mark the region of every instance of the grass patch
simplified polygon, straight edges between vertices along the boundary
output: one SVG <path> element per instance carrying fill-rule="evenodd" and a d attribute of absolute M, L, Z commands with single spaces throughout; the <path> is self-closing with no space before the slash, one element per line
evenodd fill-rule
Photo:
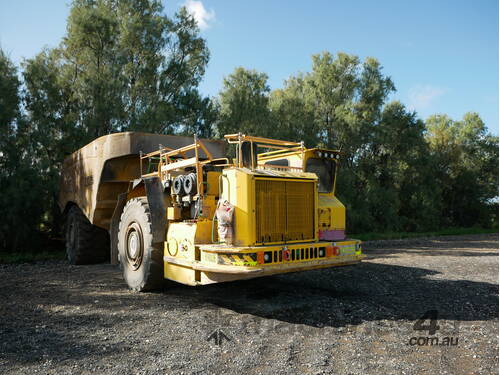
<path fill-rule="evenodd" d="M 476 228 L 452 228 L 429 232 L 397 232 L 375 233 L 369 233 L 353 234 L 352 237 L 363 241 L 376 240 L 384 240 L 399 239 L 412 238 L 433 237 L 437 236 L 458 235 L 483 234 L 492 233 L 498 233 L 498 229 L 492 229 Z"/>
<path fill-rule="evenodd" d="M 46 251 L 34 253 L 33 252 L 19 253 L 0 253 L 0 264 L 9 264 L 30 263 L 39 261 L 56 260 L 61 260 L 65 259 L 66 255 L 65 251 L 54 251 L 50 252 Z"/>

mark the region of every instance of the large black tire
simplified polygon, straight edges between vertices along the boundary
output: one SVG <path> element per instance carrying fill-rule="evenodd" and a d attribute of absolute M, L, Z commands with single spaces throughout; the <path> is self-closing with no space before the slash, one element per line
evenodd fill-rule
<path fill-rule="evenodd" d="M 146 197 L 142 197 L 129 200 L 123 210 L 119 224 L 118 237 L 118 246 L 120 265 L 125 280 L 128 286 L 133 290 L 141 292 L 153 290 L 161 288 L 164 284 L 163 269 L 163 243 L 153 243 L 152 224 L 148 202 Z"/>
<path fill-rule="evenodd" d="M 109 254 L 110 244 L 109 235 L 107 231 L 91 224 L 78 206 L 74 205 L 69 208 L 66 216 L 65 231 L 66 249 L 67 257 L 70 264 L 80 265 L 85 264 L 92 264 L 105 262 L 109 260 Z"/>

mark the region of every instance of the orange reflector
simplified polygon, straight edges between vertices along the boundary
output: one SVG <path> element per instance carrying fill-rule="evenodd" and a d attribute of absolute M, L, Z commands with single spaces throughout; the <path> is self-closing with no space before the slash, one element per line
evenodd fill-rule
<path fill-rule="evenodd" d="M 334 248 L 333 246 L 326 246 L 326 256 L 329 257 L 333 256 L 333 252 Z"/>
<path fill-rule="evenodd" d="M 262 252 L 257 252 L 257 260 L 258 264 L 264 264 L 264 252 L 260 251 Z"/>
<path fill-rule="evenodd" d="M 335 246 L 327 246 L 326 249 L 326 255 L 327 257 L 336 256 L 340 254 L 340 250 L 339 247 Z"/>

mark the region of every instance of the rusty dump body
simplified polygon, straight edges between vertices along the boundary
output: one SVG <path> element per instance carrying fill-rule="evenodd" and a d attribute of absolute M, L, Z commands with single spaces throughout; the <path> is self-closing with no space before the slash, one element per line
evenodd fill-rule
<path fill-rule="evenodd" d="M 65 159 L 61 173 L 61 180 L 59 202 L 60 209 L 64 212 L 73 204 L 77 205 L 92 224 L 104 229 L 110 230 L 111 219 L 117 203 L 118 196 L 122 193 L 127 192 L 129 185 L 134 179 L 140 178 L 142 174 L 147 173 L 148 165 L 142 165 L 141 172 L 140 153 L 146 153 L 155 151 L 162 147 L 168 147 L 174 149 L 189 145 L 194 141 L 192 137 L 165 135 L 135 132 L 123 132 L 100 137 L 73 153 Z M 216 157 L 224 157 L 226 142 L 216 140 L 203 140 L 208 150 Z"/>

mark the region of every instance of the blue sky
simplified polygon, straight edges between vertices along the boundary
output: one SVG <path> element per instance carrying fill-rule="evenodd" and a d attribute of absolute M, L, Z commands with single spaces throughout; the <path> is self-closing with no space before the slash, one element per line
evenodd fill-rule
<path fill-rule="evenodd" d="M 216 95 L 221 87 L 223 77 L 230 74 L 237 65 L 268 73 L 271 88 L 281 88 L 284 79 L 300 71 L 310 71 L 312 54 L 327 51 L 334 53 L 341 51 L 357 55 L 362 59 L 368 56 L 377 58 L 396 85 L 397 91 L 391 98 L 400 100 L 410 108 L 415 109 L 423 119 L 434 113 L 445 113 L 458 120 L 467 111 L 477 111 L 493 133 L 498 134 L 499 119 L 498 110 L 498 47 L 498 2 L 494 0 L 467 1 L 461 0 L 367 1 L 314 1 L 254 0 L 250 1 L 218 0 L 182 0 L 165 2 L 166 12 L 171 16 L 181 5 L 187 5 L 198 21 L 211 53 L 211 59 L 200 91 L 208 95 Z M 33 56 L 44 46 L 56 46 L 65 32 L 69 1 L 0 0 L 0 45 L 16 63 Z"/>

